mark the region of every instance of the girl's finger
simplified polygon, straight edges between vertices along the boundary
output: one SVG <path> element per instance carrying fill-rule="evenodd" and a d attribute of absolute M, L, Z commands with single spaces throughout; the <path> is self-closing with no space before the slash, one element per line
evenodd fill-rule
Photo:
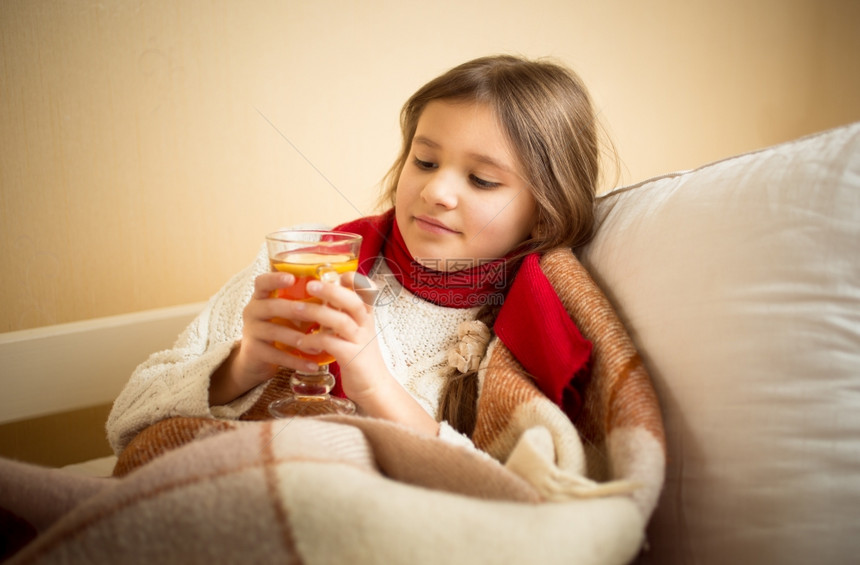
<path fill-rule="evenodd" d="M 249 337 L 258 359 L 268 363 L 298 370 L 308 370 L 309 362 L 283 349 L 284 346 L 302 350 L 310 354 L 319 353 L 301 342 L 306 335 L 289 327 L 274 323 L 260 323 L 249 330 Z"/>
<path fill-rule="evenodd" d="M 306 287 L 309 294 L 320 299 L 332 308 L 345 312 L 360 323 L 368 313 L 366 306 L 363 300 L 358 296 L 354 290 L 337 285 L 322 283 L 318 281 L 310 281 Z"/>
<path fill-rule="evenodd" d="M 291 273 L 274 272 L 269 273 L 264 273 L 256 277 L 254 281 L 254 292 L 252 298 L 260 300 L 270 298 L 275 291 L 292 286 L 295 282 L 295 278 Z"/>
<path fill-rule="evenodd" d="M 317 370 L 318 364 L 299 357 L 270 345 L 264 351 L 261 356 L 266 362 L 284 368 L 307 372 Z"/>

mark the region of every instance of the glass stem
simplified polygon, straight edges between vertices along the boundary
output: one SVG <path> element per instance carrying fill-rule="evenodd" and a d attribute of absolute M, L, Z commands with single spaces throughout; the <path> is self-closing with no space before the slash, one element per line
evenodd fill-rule
<path fill-rule="evenodd" d="M 309 373 L 297 372 L 293 373 L 290 380 L 290 387 L 296 397 L 301 400 L 325 400 L 329 398 L 330 392 L 335 387 L 335 379 L 328 369 L 328 365 L 321 365 L 317 371 Z"/>

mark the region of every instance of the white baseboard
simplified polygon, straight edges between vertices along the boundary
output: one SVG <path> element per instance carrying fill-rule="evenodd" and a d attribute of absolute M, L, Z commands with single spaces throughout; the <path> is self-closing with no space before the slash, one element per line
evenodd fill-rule
<path fill-rule="evenodd" d="M 171 347 L 178 335 L 203 308 L 204 302 L 14 332 L 0 334 L 0 379 L 3 385 L 0 394 L 0 423 L 24 419 L 112 402 L 127 381 L 133 370 L 153 352 Z"/>

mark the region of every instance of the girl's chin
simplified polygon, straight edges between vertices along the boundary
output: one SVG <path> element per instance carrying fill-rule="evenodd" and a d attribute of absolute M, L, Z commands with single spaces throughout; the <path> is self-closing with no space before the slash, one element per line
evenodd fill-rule
<path fill-rule="evenodd" d="M 463 259 L 462 254 L 454 250 L 445 249 L 438 246 L 418 246 L 416 253 L 410 252 L 416 262 L 428 269 L 436 271 L 442 271 L 459 270 L 463 268 L 465 264 L 470 259 Z"/>

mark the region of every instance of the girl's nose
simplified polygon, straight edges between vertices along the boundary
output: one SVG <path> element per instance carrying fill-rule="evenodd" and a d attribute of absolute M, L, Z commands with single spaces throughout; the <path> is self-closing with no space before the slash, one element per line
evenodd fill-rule
<path fill-rule="evenodd" d="M 450 209 L 456 207 L 457 201 L 456 182 L 442 172 L 438 172 L 428 179 L 422 190 L 421 195 L 424 200 L 430 204 L 437 205 Z"/>

